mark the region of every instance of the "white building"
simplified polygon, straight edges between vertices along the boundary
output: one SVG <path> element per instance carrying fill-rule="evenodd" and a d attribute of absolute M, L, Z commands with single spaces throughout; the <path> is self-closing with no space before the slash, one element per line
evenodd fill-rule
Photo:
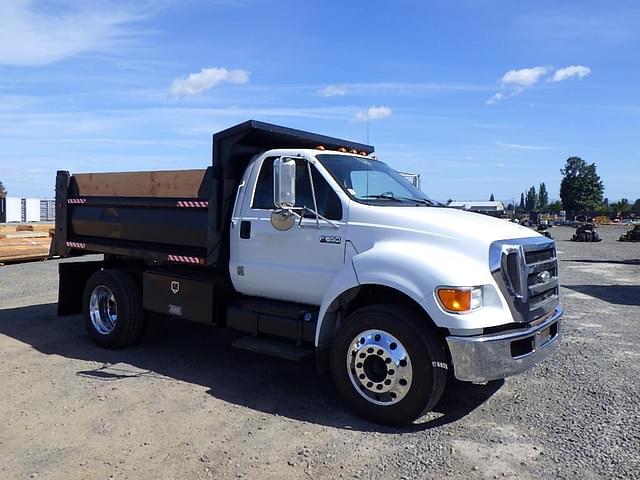
<path fill-rule="evenodd" d="M 496 214 L 501 214 L 504 212 L 505 208 L 503 203 L 498 201 L 453 201 L 448 204 L 448 207 L 460 209 L 475 212 L 481 213 Z"/>

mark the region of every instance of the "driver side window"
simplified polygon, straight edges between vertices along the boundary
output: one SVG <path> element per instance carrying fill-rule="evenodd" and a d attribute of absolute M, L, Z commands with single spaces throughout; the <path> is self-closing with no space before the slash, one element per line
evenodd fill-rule
<path fill-rule="evenodd" d="M 327 182 L 314 166 L 311 166 L 313 180 L 319 214 L 331 220 L 340 220 L 342 216 L 342 207 L 340 199 Z M 264 160 L 256 185 L 252 207 L 254 209 L 275 209 L 273 198 L 273 164 L 276 157 L 271 157 Z M 296 159 L 296 202 L 295 207 L 306 207 L 313 210 L 314 206 L 313 199 L 306 161 L 302 159 Z M 308 217 L 314 216 L 307 211 L 303 214 Z"/>

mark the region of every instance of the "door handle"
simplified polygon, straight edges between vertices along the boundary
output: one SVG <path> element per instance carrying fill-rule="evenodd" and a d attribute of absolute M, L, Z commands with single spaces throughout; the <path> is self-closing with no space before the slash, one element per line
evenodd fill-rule
<path fill-rule="evenodd" d="M 242 220 L 240 224 L 240 238 L 243 239 L 249 239 L 251 235 L 251 223 L 250 221 Z"/>

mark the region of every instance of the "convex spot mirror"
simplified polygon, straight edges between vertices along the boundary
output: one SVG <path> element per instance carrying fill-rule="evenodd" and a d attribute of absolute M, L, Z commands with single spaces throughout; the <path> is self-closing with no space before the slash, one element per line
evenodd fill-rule
<path fill-rule="evenodd" d="M 274 175 L 274 203 L 277 209 L 290 209 L 294 207 L 296 198 L 295 197 L 296 163 L 294 158 L 280 157 L 274 161 L 273 169 Z"/>
<path fill-rule="evenodd" d="M 282 209 L 278 209 L 273 211 L 270 218 L 272 226 L 279 231 L 285 231 L 290 230 L 294 226 L 295 222 L 295 215 L 291 211 Z"/>

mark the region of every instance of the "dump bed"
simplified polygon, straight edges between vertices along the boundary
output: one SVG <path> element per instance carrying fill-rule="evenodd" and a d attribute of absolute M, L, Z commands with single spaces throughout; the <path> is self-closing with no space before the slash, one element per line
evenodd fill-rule
<path fill-rule="evenodd" d="M 228 261 L 228 231 L 235 192 L 248 163 L 257 154 L 273 148 L 314 148 L 321 145 L 328 149 L 346 149 L 369 153 L 374 152 L 371 146 L 251 120 L 215 134 L 213 138 L 213 154 L 212 165 L 206 169 L 194 170 L 71 174 L 66 171 L 58 171 L 56 182 L 56 233 L 53 254 L 63 256 L 85 252 L 107 253 L 141 259 L 150 263 L 166 263 L 189 264 L 226 269 Z"/>

